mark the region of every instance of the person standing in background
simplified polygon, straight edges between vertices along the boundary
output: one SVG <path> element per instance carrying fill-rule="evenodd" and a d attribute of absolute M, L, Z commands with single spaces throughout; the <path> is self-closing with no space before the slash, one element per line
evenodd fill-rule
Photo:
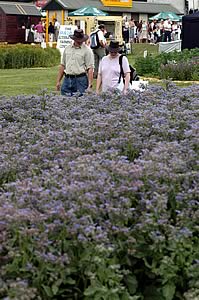
<path fill-rule="evenodd" d="M 35 33 L 34 29 L 34 25 L 33 23 L 30 27 L 27 40 L 28 43 L 34 43 L 35 39 L 34 37 Z"/>
<path fill-rule="evenodd" d="M 41 43 L 44 41 L 44 28 L 41 21 L 39 21 L 39 22 L 34 28 L 36 32 L 36 37 L 35 41 Z"/>
<path fill-rule="evenodd" d="M 127 16 L 124 16 L 123 19 L 122 34 L 123 39 L 125 43 L 129 43 L 129 24 Z"/>
<path fill-rule="evenodd" d="M 145 20 L 142 22 L 142 27 L 140 35 L 140 43 L 147 43 L 148 41 L 148 27 Z"/>
<path fill-rule="evenodd" d="M 141 35 L 142 29 L 142 19 L 141 21 L 137 23 L 137 41 L 139 44 Z"/>
<path fill-rule="evenodd" d="M 171 32 L 172 28 L 170 19 L 168 17 L 167 20 L 164 21 L 164 42 L 171 42 Z"/>
<path fill-rule="evenodd" d="M 172 41 L 176 41 L 178 38 L 178 27 L 177 22 L 173 21 L 172 23 L 172 27 L 171 36 Z"/>
<path fill-rule="evenodd" d="M 160 37 L 159 41 L 162 42 L 164 41 L 164 21 L 162 18 L 159 24 L 160 33 Z"/>
<path fill-rule="evenodd" d="M 94 77 L 95 78 L 97 78 L 98 70 L 100 61 L 106 54 L 105 50 L 106 46 L 106 39 L 104 35 L 105 35 L 106 31 L 105 25 L 103 24 L 101 24 L 97 27 L 99 28 L 95 31 L 98 36 L 99 43 L 99 47 L 95 49 L 93 49 L 94 58 L 95 62 Z"/>
<path fill-rule="evenodd" d="M 158 27 L 157 20 L 154 20 L 153 30 L 154 38 L 154 43 L 156 44 L 159 40 L 158 31 Z"/>
<path fill-rule="evenodd" d="M 55 40 L 57 43 L 60 28 L 60 24 L 57 19 L 54 19 L 54 30 Z"/>
<path fill-rule="evenodd" d="M 54 26 L 51 21 L 49 24 L 48 31 L 49 37 L 49 41 L 52 42 L 54 41 L 54 32 L 55 34 Z"/>
<path fill-rule="evenodd" d="M 132 18 L 129 22 L 129 38 L 131 43 L 134 43 L 135 36 L 136 32 L 136 28 L 135 23 L 133 19 Z"/>

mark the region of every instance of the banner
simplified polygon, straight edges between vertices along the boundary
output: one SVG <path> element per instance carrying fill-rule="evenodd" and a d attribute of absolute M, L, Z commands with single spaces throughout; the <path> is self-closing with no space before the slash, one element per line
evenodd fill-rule
<path fill-rule="evenodd" d="M 104 6 L 109 6 L 124 7 L 132 7 L 132 0 L 101 0 L 101 2 L 102 2 Z"/>
<path fill-rule="evenodd" d="M 159 45 L 159 53 L 166 52 L 166 53 L 174 51 L 176 51 L 180 52 L 181 50 L 181 43 L 182 41 L 180 40 L 176 40 L 178 41 L 164 42 L 160 42 Z"/>
<path fill-rule="evenodd" d="M 58 37 L 57 46 L 57 47 L 60 51 L 62 55 L 65 48 L 67 45 L 72 43 L 72 39 L 68 36 L 73 34 L 75 29 L 77 29 L 77 26 L 73 25 L 61 25 L 60 28 Z"/>

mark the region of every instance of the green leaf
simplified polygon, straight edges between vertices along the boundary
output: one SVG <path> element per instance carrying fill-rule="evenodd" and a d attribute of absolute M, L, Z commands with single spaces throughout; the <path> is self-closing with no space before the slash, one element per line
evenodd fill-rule
<path fill-rule="evenodd" d="M 53 297 L 53 294 L 50 287 L 48 286 L 42 285 L 43 288 L 47 296 L 51 298 Z"/>
<path fill-rule="evenodd" d="M 94 285 L 91 285 L 84 291 L 84 295 L 87 296 L 94 296 L 97 292 L 102 294 L 106 294 L 108 290 L 105 286 L 102 285 L 98 282 L 97 281 Z"/>
<path fill-rule="evenodd" d="M 121 298 L 121 300 L 129 300 L 129 296 L 128 292 L 125 291 L 122 295 Z"/>
<path fill-rule="evenodd" d="M 91 286 L 89 286 L 84 292 L 84 296 L 94 296 L 96 292 L 98 289 L 98 288 Z"/>
<path fill-rule="evenodd" d="M 93 299 L 92 297 L 93 300 L 104 300 L 105 298 L 101 295 L 103 294 L 99 293 L 95 295 Z"/>
<path fill-rule="evenodd" d="M 132 275 L 128 275 L 125 280 L 126 283 L 129 291 L 131 295 L 135 294 L 137 289 L 138 284 L 137 281 L 136 276 Z"/>
<path fill-rule="evenodd" d="M 61 278 L 57 280 L 55 284 L 59 287 L 63 282 L 62 278 Z"/>
<path fill-rule="evenodd" d="M 70 278 L 66 278 L 64 281 L 65 284 L 73 285 L 77 282 L 76 281 L 69 277 Z"/>
<path fill-rule="evenodd" d="M 54 295 L 56 295 L 59 289 L 59 288 L 55 283 L 52 287 L 53 296 Z"/>
<path fill-rule="evenodd" d="M 109 300 L 120 300 L 120 299 L 119 295 L 115 294 L 111 294 L 113 295 L 109 294 L 107 298 Z"/>
<path fill-rule="evenodd" d="M 171 282 L 170 282 L 166 284 L 162 289 L 163 294 L 165 298 L 165 300 L 172 300 L 174 296 L 176 288 L 175 284 Z"/>

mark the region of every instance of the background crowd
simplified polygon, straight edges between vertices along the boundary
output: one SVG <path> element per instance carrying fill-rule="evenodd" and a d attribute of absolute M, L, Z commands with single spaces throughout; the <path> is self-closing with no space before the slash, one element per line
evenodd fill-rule
<path fill-rule="evenodd" d="M 152 20 L 150 23 L 144 20 L 136 21 L 133 18 L 128 20 L 127 16 L 123 16 L 122 36 L 125 43 L 148 43 L 155 44 L 161 42 L 169 42 L 179 40 L 181 39 L 181 22 L 172 21 L 168 18 L 165 20 Z M 46 27 L 46 23 L 41 21 L 37 24 L 31 24 L 27 30 L 27 41 L 31 43 L 37 42 L 41 42 L 45 41 Z M 49 41 L 52 42 L 57 42 L 60 26 L 60 24 L 56 18 L 54 21 L 49 23 L 48 29 Z"/>
<path fill-rule="evenodd" d="M 32 43 L 41 43 L 45 41 L 46 29 L 46 23 L 41 21 L 37 24 L 32 24 L 28 26 L 27 27 L 27 42 Z M 57 19 L 54 19 L 54 22 L 50 22 L 48 28 L 49 41 L 52 42 L 57 42 L 59 33 L 60 25 L 60 24 Z"/>
<path fill-rule="evenodd" d="M 180 22 L 172 21 L 168 18 L 165 20 L 159 20 L 161 21 L 154 20 L 150 22 L 146 22 L 145 20 L 141 20 L 140 22 L 136 21 L 133 19 L 127 20 L 129 19 L 125 16 L 123 19 L 123 27 L 122 32 L 125 43 L 133 42 L 136 43 L 150 43 L 154 44 L 160 42 L 168 42 L 172 41 L 179 40 L 181 36 L 181 24 Z"/>

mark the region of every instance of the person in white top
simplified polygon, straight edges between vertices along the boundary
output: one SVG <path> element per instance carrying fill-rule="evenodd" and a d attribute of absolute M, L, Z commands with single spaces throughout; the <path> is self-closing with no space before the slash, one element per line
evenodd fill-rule
<path fill-rule="evenodd" d="M 109 46 L 107 49 L 109 53 L 107 56 L 103 57 L 99 65 L 99 69 L 98 74 L 96 88 L 96 93 L 99 94 L 100 90 L 100 88 L 102 88 L 102 92 L 106 92 L 109 89 L 117 89 L 120 75 L 120 68 L 119 59 L 120 55 L 119 53 L 120 49 L 118 41 L 111 41 Z M 128 60 L 126 56 L 123 56 L 122 62 L 122 66 L 124 73 L 124 78 L 125 82 L 124 83 L 123 94 L 126 94 L 129 86 L 130 76 L 130 69 Z"/>
<path fill-rule="evenodd" d="M 54 19 L 54 30 L 55 34 L 54 32 L 55 36 L 55 40 L 57 43 L 60 28 L 60 24 L 57 19 Z"/>
<path fill-rule="evenodd" d="M 97 49 L 93 49 L 94 57 L 95 61 L 94 78 L 97 78 L 98 70 L 100 61 L 106 54 L 105 50 L 106 46 L 106 39 L 104 35 L 106 33 L 106 29 L 104 24 L 101 24 L 98 26 L 97 33 L 99 41 L 99 47 Z"/>
<path fill-rule="evenodd" d="M 148 27 L 145 20 L 142 22 L 142 26 L 140 34 L 139 41 L 140 43 L 144 43 L 148 41 Z"/>
<path fill-rule="evenodd" d="M 171 35 L 172 41 L 176 41 L 178 38 L 178 27 L 177 22 L 173 21 L 172 26 L 172 30 Z"/>
<path fill-rule="evenodd" d="M 172 29 L 171 22 L 169 18 L 166 18 L 168 19 L 164 21 L 164 42 L 171 42 L 171 33 Z"/>
<path fill-rule="evenodd" d="M 136 28 L 135 23 L 133 19 L 132 18 L 129 22 L 129 38 L 131 43 L 133 43 L 135 38 L 136 30 Z"/>
<path fill-rule="evenodd" d="M 159 41 L 162 42 L 164 41 L 164 21 L 162 18 L 159 24 L 160 36 Z"/>

